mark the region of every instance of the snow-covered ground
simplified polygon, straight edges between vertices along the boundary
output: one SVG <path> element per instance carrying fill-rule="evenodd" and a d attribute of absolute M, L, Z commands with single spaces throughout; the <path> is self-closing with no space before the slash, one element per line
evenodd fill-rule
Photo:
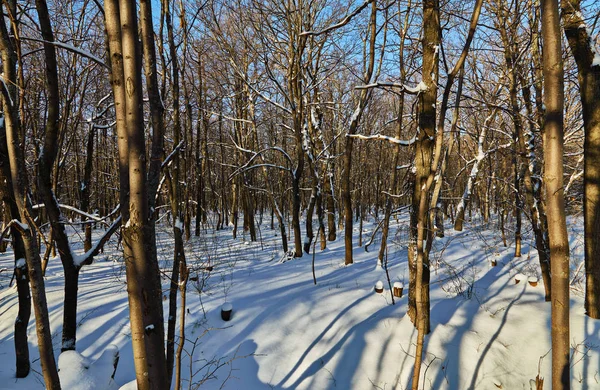
<path fill-rule="evenodd" d="M 232 240 L 230 231 L 205 231 L 200 239 L 194 238 L 186 246 L 188 263 L 197 270 L 190 275 L 198 280 L 189 283 L 186 340 L 183 363 L 183 388 L 223 389 L 409 389 L 417 333 L 406 315 L 408 279 L 406 244 L 407 220 L 401 220 L 394 225 L 395 235 L 388 254 L 390 281 L 404 283 L 404 296 L 391 305 L 391 294 L 384 270 L 376 267 L 378 240 L 367 251 L 357 246 L 354 251 L 355 265 L 343 266 L 343 238 L 329 244 L 324 252 L 317 250 L 315 258 L 317 285 L 313 283 L 311 268 L 312 255 L 283 262 L 276 230 L 261 225 L 262 242 L 248 242 L 248 236 Z M 458 233 L 448 228 L 446 238 L 437 239 L 431 258 L 431 332 L 426 338 L 423 389 L 528 389 L 539 371 L 550 388 L 550 304 L 545 302 L 536 253 L 528 236 L 524 243 L 522 258 L 513 258 L 514 247 L 503 247 L 499 232 L 494 227 L 478 228 L 479 220 Z M 134 379 L 124 268 L 114 239 L 93 265 L 83 268 L 80 278 L 77 349 L 85 358 L 66 356 L 67 367 L 77 366 L 80 378 L 95 365 L 110 373 L 114 344 L 121 354 L 114 380 L 107 388 L 119 388 Z M 0 389 L 43 389 L 33 317 L 28 331 L 33 372 L 26 379 L 15 379 L 13 325 L 17 310 L 17 289 L 8 287 L 13 262 L 12 253 L 0 254 L 0 384 Z M 572 291 L 571 308 L 572 389 L 600 389 L 600 321 L 585 317 L 580 283 L 576 280 Z M 62 268 L 57 258 L 50 261 L 46 283 L 55 353 L 60 351 L 62 311 Z M 582 277 L 582 269 L 575 275 L 583 257 L 582 221 L 570 220 L 573 276 Z M 161 229 L 158 244 L 161 267 L 168 273 L 172 247 L 168 226 Z M 232 321 L 224 322 L 219 312 L 226 301 L 233 305 Z M 515 284 L 516 274 L 540 278 L 535 288 L 525 280 Z M 363 227 L 366 242 L 375 226 L 369 222 Z M 385 282 L 383 295 L 374 292 L 377 281 Z M 208 265 L 215 267 L 211 273 L 199 269 Z M 63 382 L 73 378 L 62 370 Z M 166 295 L 168 280 L 163 278 Z M 498 266 L 490 265 L 493 258 Z"/>

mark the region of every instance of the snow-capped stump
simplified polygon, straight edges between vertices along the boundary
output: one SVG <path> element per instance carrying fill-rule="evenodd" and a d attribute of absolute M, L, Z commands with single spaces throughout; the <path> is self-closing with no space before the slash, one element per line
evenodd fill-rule
<path fill-rule="evenodd" d="M 226 302 L 222 305 L 221 310 L 221 317 L 224 321 L 228 321 L 231 319 L 232 311 L 233 308 L 231 303 L 227 302 Z"/>
<path fill-rule="evenodd" d="M 61 385 L 63 389 L 78 390 L 113 390 L 119 388 L 113 380 L 116 370 L 119 358 L 119 351 L 117 346 L 110 344 L 98 359 L 92 363 L 86 358 L 76 351 L 65 351 L 59 356 L 58 363 L 58 368 Z"/>
<path fill-rule="evenodd" d="M 529 284 L 533 287 L 536 287 L 538 283 L 538 278 L 532 276 L 527 279 Z"/>
<path fill-rule="evenodd" d="M 515 284 L 519 284 L 522 281 L 527 279 L 528 278 L 524 275 L 520 273 L 516 275 L 515 276 Z"/>
<path fill-rule="evenodd" d="M 497 260 L 496 258 L 492 258 L 490 262 L 490 266 L 493 267 L 497 266 Z"/>
<path fill-rule="evenodd" d="M 403 283 L 399 282 L 395 282 L 393 286 L 393 295 L 396 297 L 401 298 L 403 294 Z"/>
<path fill-rule="evenodd" d="M 375 292 L 378 293 L 383 293 L 383 282 L 381 281 L 377 281 L 377 283 L 375 285 Z"/>

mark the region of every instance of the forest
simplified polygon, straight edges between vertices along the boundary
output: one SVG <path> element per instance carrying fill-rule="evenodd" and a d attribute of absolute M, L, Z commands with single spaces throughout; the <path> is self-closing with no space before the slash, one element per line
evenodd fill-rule
<path fill-rule="evenodd" d="M 600 389 L 600 2 L 585 0 L 2 0 L 0 28 L 1 82 L 0 167 L 0 389 L 146 390 L 153 389 Z"/>

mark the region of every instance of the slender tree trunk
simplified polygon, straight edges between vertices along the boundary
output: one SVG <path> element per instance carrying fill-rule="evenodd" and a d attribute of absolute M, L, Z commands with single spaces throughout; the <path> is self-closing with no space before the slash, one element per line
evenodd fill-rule
<path fill-rule="evenodd" d="M 596 319 L 600 319 L 600 241 L 597 236 L 600 229 L 600 64 L 594 62 L 595 56 L 599 55 L 593 51 L 590 37 L 581 13 L 580 0 L 562 0 L 562 17 L 566 36 L 578 68 L 579 89 L 581 97 L 585 135 L 584 146 L 584 207 L 585 253 L 586 286 L 585 303 L 586 315 Z"/>
<path fill-rule="evenodd" d="M 561 45 L 561 37 L 559 17 L 558 0 L 542 0 L 542 33 L 544 45 L 543 58 L 544 90 L 544 101 L 546 109 L 544 123 L 544 154 L 545 170 L 544 181 L 546 186 L 548 227 L 550 247 L 552 282 L 552 322 L 552 389 L 570 389 L 570 365 L 569 361 L 570 349 L 569 321 L 569 246 L 565 212 L 563 180 L 563 119 L 564 97 L 564 76 Z"/>
<path fill-rule="evenodd" d="M 166 363 L 164 349 L 164 330 L 160 276 L 156 255 L 156 245 L 153 226 L 149 223 L 149 207 L 145 148 L 142 113 L 141 55 L 138 38 L 136 6 L 134 2 L 122 1 L 119 8 L 115 0 L 105 0 L 105 13 L 111 58 L 111 81 L 115 97 L 115 106 L 117 114 L 117 131 L 119 131 L 119 151 L 121 162 L 121 179 L 127 178 L 129 185 L 129 196 L 128 207 L 121 207 L 124 223 L 122 231 L 131 324 L 132 340 L 138 390 L 167 389 Z"/>
<path fill-rule="evenodd" d="M 381 267 L 383 264 L 383 260 L 387 251 L 387 244 L 390 228 L 390 218 L 392 214 L 393 199 L 391 195 L 398 185 L 398 164 L 400 161 L 400 156 L 402 147 L 399 145 L 394 145 L 394 162 L 392 174 L 392 177 L 388 191 L 390 193 L 386 196 L 385 205 L 385 209 L 383 217 L 383 227 L 381 231 L 381 245 L 379 248 L 379 253 L 377 256 L 377 265 Z M 396 138 L 399 140 L 402 135 L 402 114 L 404 111 L 404 92 L 400 92 L 400 95 L 398 105 L 398 125 L 396 129 Z M 400 71 L 404 74 L 403 68 L 404 70 L 403 60 L 404 56 L 401 51 L 400 58 Z M 400 47 L 404 48 L 403 40 Z M 409 12 L 407 12 L 406 16 L 408 19 Z"/>
<path fill-rule="evenodd" d="M 433 240 L 432 232 L 428 230 L 429 219 L 427 214 L 430 201 L 429 197 L 430 189 L 434 179 L 432 168 L 437 170 L 437 162 L 432 162 L 434 157 L 433 142 L 436 132 L 436 108 L 438 73 L 438 49 L 441 39 L 439 9 L 439 0 L 424 0 L 423 5 L 423 38 L 422 42 L 423 58 L 423 81 L 427 88 L 418 98 L 419 125 L 417 137 L 415 165 L 416 171 L 413 192 L 411 219 L 411 237 L 409 246 L 409 296 L 409 315 L 417 329 L 417 344 L 413 376 L 412 389 L 417 390 L 419 385 L 424 340 L 424 336 L 430 332 L 430 309 L 429 286 L 430 274 L 428 252 L 424 249 L 423 240 Z M 440 153 L 440 148 L 436 147 L 436 153 Z M 437 134 L 439 140 L 441 135 Z"/>
<path fill-rule="evenodd" d="M 17 287 L 19 309 L 14 325 L 14 339 L 16 362 L 16 378 L 23 378 L 27 376 L 30 371 L 29 348 L 27 330 L 30 318 L 31 310 L 31 302 L 27 264 L 25 260 L 25 250 L 19 229 L 11 225 L 10 230 L 15 264 L 14 269 L 14 275 Z M 4 205 L 5 219 L 12 220 L 19 220 L 19 210 L 14 198 L 13 188 L 6 139 L 6 130 L 4 126 L 0 126 L 0 183 L 5 183 L 0 188 L 0 194 L 2 202 Z"/>
<path fill-rule="evenodd" d="M 531 96 L 529 86 L 525 86 L 525 80 L 521 79 L 522 93 L 530 123 L 528 133 L 522 132 L 519 141 L 519 151 L 526 161 L 523 163 L 524 167 L 524 185 L 526 193 L 526 200 L 530 214 L 532 227 L 545 290 L 545 301 L 551 301 L 551 281 L 549 251 L 547 239 L 546 218 L 541 199 L 541 193 L 542 185 L 538 165 L 536 161 L 535 150 L 536 138 L 534 128 L 533 108 L 531 102 Z M 527 144 L 525 144 L 525 137 L 528 136 Z"/>
<path fill-rule="evenodd" d="M 175 351 L 175 339 L 177 308 L 177 297 L 179 289 L 179 274 L 180 268 L 185 262 L 183 235 L 184 218 L 181 208 L 182 198 L 182 191 L 180 183 L 180 152 L 173 156 L 171 173 L 166 176 L 170 191 L 171 212 L 173 217 L 174 251 L 169 296 L 169 313 L 168 320 L 166 352 L 167 382 L 169 388 L 171 383 L 173 374 Z M 175 45 L 173 21 L 169 0 L 162 0 L 162 9 L 167 29 L 167 38 L 170 50 L 172 77 L 173 126 L 173 135 L 174 147 L 178 147 L 181 140 L 180 93 L 179 76 L 179 60 Z"/>
<path fill-rule="evenodd" d="M 345 147 L 343 159 L 343 168 L 341 178 L 341 199 L 344 211 L 344 226 L 345 232 L 344 236 L 345 246 L 345 264 L 353 264 L 353 258 L 352 238 L 353 230 L 353 219 L 350 183 L 352 163 L 353 139 L 352 135 L 356 134 L 364 110 L 371 96 L 371 89 L 363 89 L 360 94 L 358 103 L 351 118 L 347 135 L 345 142 Z M 375 62 L 375 44 L 377 32 L 377 5 L 374 0 L 371 4 L 371 13 L 369 25 L 369 41 L 368 56 L 365 73 L 362 80 L 366 83 L 370 83 L 374 72 Z"/>
<path fill-rule="evenodd" d="M 93 166 L 93 160 L 95 128 L 93 123 L 92 123 L 89 130 L 86 145 L 86 156 L 83 179 L 80 184 L 80 200 L 81 210 L 85 212 L 89 212 L 90 202 L 90 194 L 91 178 Z M 85 236 L 84 241 L 84 251 L 86 252 L 92 248 L 92 226 L 89 222 L 84 225 Z M 82 216 L 81 220 L 84 221 L 86 218 Z"/>
<path fill-rule="evenodd" d="M 20 101 L 16 85 L 23 86 L 22 80 L 17 82 L 16 62 L 17 64 L 16 51 L 3 20 L 0 24 L 0 51 L 2 56 L 3 78 L 8 86 L 7 88 L 2 88 L 2 105 L 5 116 L 6 142 L 10 167 L 10 175 L 12 182 L 12 189 L 19 214 L 20 227 L 32 298 L 36 321 L 36 330 L 38 341 L 38 346 L 44 381 L 47 389 L 53 390 L 60 389 L 60 383 L 53 351 L 47 304 L 36 233 L 33 225 L 31 205 L 28 201 L 28 196 L 30 188 L 25 161 L 25 157 L 21 148 L 21 133 L 18 101 Z M 16 14 L 16 2 L 10 2 L 11 13 Z M 18 338 L 22 342 L 22 335 Z"/>
<path fill-rule="evenodd" d="M 55 196 L 52 190 L 52 174 L 58 152 L 59 128 L 59 99 L 58 72 L 55 48 L 53 44 L 54 38 L 47 6 L 45 0 L 36 0 L 36 8 L 44 41 L 47 99 L 47 116 L 46 120 L 44 144 L 39 160 L 39 174 L 38 187 L 45 206 L 46 212 L 52 227 L 55 236 L 54 241 L 58 249 L 65 274 L 65 289 L 63 318 L 62 351 L 75 349 L 76 345 L 77 313 L 78 265 L 74 263 L 74 258 L 65 228 L 62 222 L 63 218 Z"/>

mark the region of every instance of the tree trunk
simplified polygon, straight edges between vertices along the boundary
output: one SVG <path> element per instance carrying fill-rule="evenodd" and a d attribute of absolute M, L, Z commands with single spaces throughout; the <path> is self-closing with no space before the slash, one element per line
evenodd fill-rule
<path fill-rule="evenodd" d="M 593 51 L 588 31 L 582 18 L 580 0 L 562 0 L 562 15 L 566 36 L 578 68 L 578 75 L 582 107 L 585 136 L 584 145 L 584 218 L 586 286 L 585 303 L 586 315 L 596 319 L 600 319 L 600 241 L 597 236 L 600 229 L 600 64 L 594 62 L 595 56 L 599 55 Z"/>
<path fill-rule="evenodd" d="M 122 1 L 119 9 L 115 0 L 105 0 L 105 14 L 112 64 L 111 82 L 115 96 L 115 106 L 121 110 L 117 109 L 117 131 L 126 130 L 126 134 L 120 133 L 119 138 L 124 140 L 124 146 L 120 141 L 119 150 L 121 160 L 127 156 L 128 170 L 121 170 L 121 178 L 127 174 L 129 185 L 129 207 L 122 207 L 123 221 L 126 221 L 122 231 L 131 325 L 132 341 L 138 390 L 165 389 L 168 382 L 164 349 L 164 330 L 160 276 L 156 255 L 156 245 L 153 226 L 149 223 L 149 207 L 142 106 L 141 58 L 138 37 L 136 6 L 134 2 Z"/>
<path fill-rule="evenodd" d="M 14 325 L 14 339 L 16 362 L 16 378 L 24 378 L 30 373 L 29 347 L 27 332 L 31 311 L 31 303 L 27 265 L 25 259 L 25 250 L 19 229 L 11 225 L 10 230 L 15 265 L 14 268 L 14 275 L 17 287 L 19 309 Z M 0 198 L 4 206 L 5 218 L 9 220 L 19 219 L 19 210 L 15 201 L 14 197 L 8 153 L 6 141 L 6 130 L 4 126 L 0 126 L 0 183 L 6 184 L 0 187 Z"/>
<path fill-rule="evenodd" d="M 38 187 L 45 206 L 46 212 L 54 233 L 54 242 L 59 252 L 65 275 L 65 285 L 62 344 L 61 351 L 70 350 L 75 350 L 76 344 L 77 313 L 78 267 L 74 262 L 74 258 L 66 231 L 64 226 L 62 214 L 52 189 L 52 173 L 58 151 L 59 129 L 58 123 L 59 107 L 58 75 L 57 62 L 55 48 L 51 43 L 54 39 L 47 6 L 45 0 L 36 0 L 36 7 L 43 37 L 45 41 L 44 46 L 47 93 L 47 114 L 44 143 L 39 162 L 39 170 Z"/>
<path fill-rule="evenodd" d="M 429 195 L 431 184 L 433 183 L 432 168 L 437 169 L 433 160 L 433 141 L 436 134 L 436 108 L 438 73 L 438 49 L 441 38 L 438 0 L 424 0 L 423 5 L 423 38 L 422 42 L 423 58 L 422 78 L 427 89 L 418 96 L 419 126 L 417 136 L 415 164 L 416 169 L 412 203 L 413 207 L 410 218 L 411 236 L 409 244 L 409 315 L 417 329 L 417 344 L 412 386 L 413 390 L 418 389 L 422 359 L 424 336 L 430 332 L 430 309 L 429 286 L 430 274 L 428 253 L 424 250 L 423 239 L 431 240 L 432 236 L 426 236 L 429 226 L 428 209 L 430 202 Z"/>
<path fill-rule="evenodd" d="M 344 236 L 345 246 L 345 264 L 353 264 L 353 252 L 352 243 L 353 225 L 352 204 L 350 184 L 352 162 L 353 140 L 352 135 L 356 134 L 360 121 L 361 117 L 371 95 L 371 89 L 362 89 L 359 98 L 357 105 L 351 118 L 345 144 L 341 182 L 341 199 L 344 211 L 344 226 L 345 232 Z M 375 44 L 377 32 L 377 5 L 374 0 L 371 4 L 371 12 L 369 25 L 368 56 L 365 73 L 362 78 L 365 83 L 370 83 L 374 72 L 375 60 Z M 365 47 L 365 54 L 367 52 Z"/>
<path fill-rule="evenodd" d="M 551 322 L 552 338 L 552 388 L 557 389 L 570 389 L 570 368 L 569 357 L 570 351 L 569 318 L 569 246 L 565 212 L 563 180 L 563 119 L 564 97 L 564 77 L 558 4 L 558 0 L 542 0 L 542 33 L 544 45 L 543 58 L 544 90 L 544 102 L 546 109 L 544 121 L 544 151 L 545 173 L 544 180 L 546 187 L 548 227 L 551 261 L 552 285 L 552 318 Z"/>
<path fill-rule="evenodd" d="M 8 87 L 2 89 L 2 103 L 5 116 L 6 142 L 10 167 L 10 175 L 12 182 L 12 189 L 19 214 L 21 234 L 31 290 L 31 296 L 35 313 L 39 352 L 44 380 L 47 389 L 53 390 L 60 389 L 60 383 L 53 351 L 50 324 L 49 326 L 48 309 L 45 293 L 45 285 L 42 273 L 41 262 L 35 229 L 33 227 L 31 204 L 28 202 L 29 184 L 24 154 L 21 148 L 19 108 L 17 104 L 19 100 L 16 85 L 23 87 L 22 83 L 17 83 L 16 62 L 16 52 L 4 21 L 0 25 L 0 51 L 2 55 L 3 77 Z M 11 12 L 16 13 L 16 2 L 10 2 Z M 23 342 L 23 337 L 19 335 L 19 341 Z"/>

